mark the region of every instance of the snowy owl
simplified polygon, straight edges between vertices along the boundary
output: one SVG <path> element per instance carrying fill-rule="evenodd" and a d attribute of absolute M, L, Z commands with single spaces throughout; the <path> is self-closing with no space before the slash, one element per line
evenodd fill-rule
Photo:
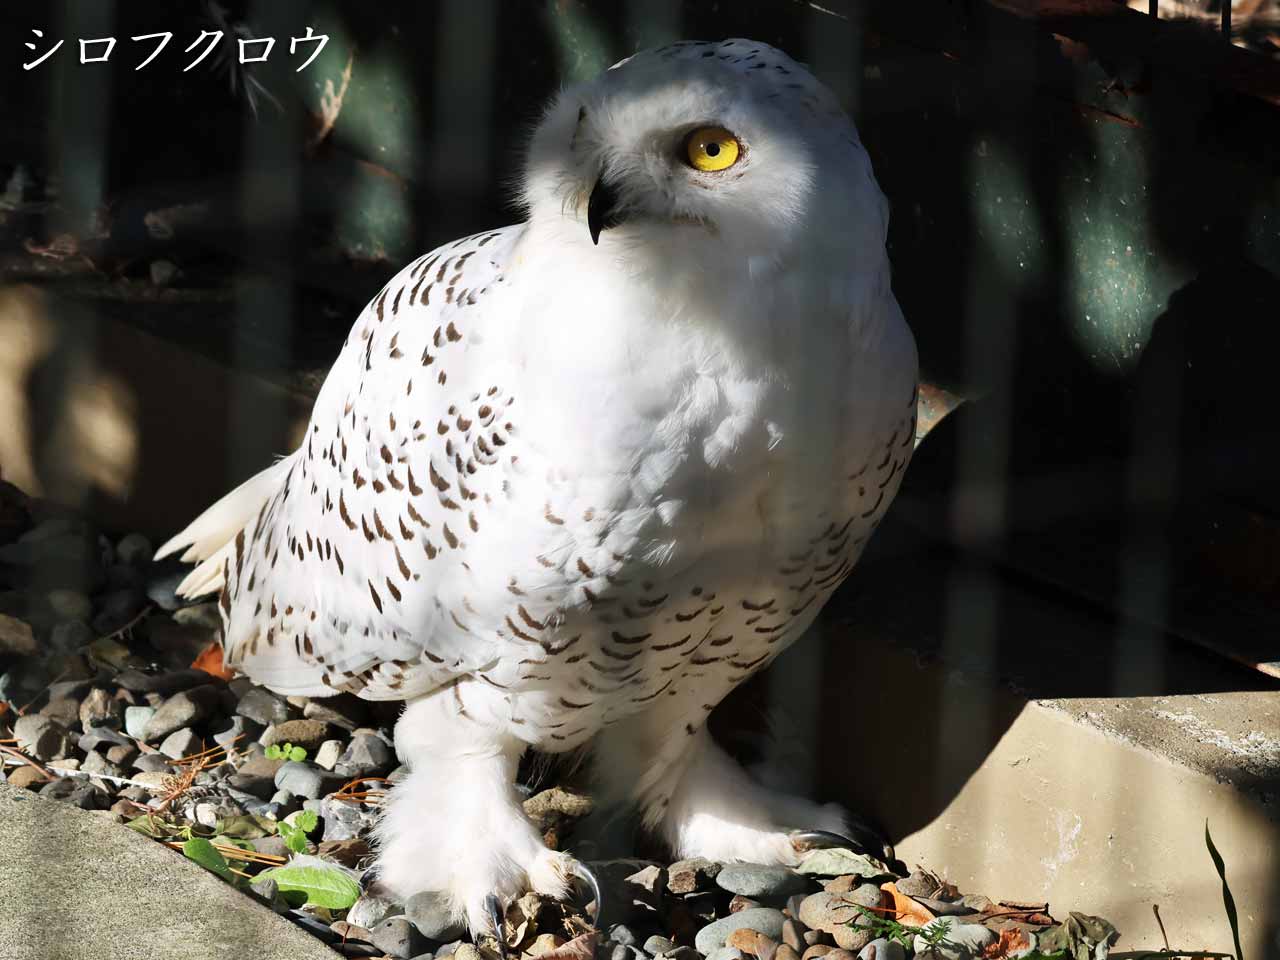
<path fill-rule="evenodd" d="M 765 44 L 738 39 L 712 43 L 684 42 L 640 53 L 554 99 L 530 139 L 521 187 L 526 221 L 451 242 L 405 266 L 361 312 L 319 394 L 301 447 L 229 493 L 162 549 L 199 562 L 181 588 L 189 596 L 220 592 L 226 663 L 279 693 L 406 700 L 394 741 L 409 774 L 392 789 L 377 831 L 379 880 L 397 896 L 436 890 L 475 931 L 487 930 L 493 905 L 532 891 L 563 897 L 577 862 L 549 849 L 523 813 L 513 779 L 523 752 L 591 749 L 598 801 L 631 804 L 674 855 L 774 864 L 797 862 L 796 829 L 845 832 L 842 810 L 762 787 L 710 738 L 705 721 L 719 700 L 798 639 L 854 565 L 895 494 L 914 446 L 917 373 L 915 343 L 892 293 L 885 245 L 888 210 L 854 126 L 831 93 L 801 65 Z"/>

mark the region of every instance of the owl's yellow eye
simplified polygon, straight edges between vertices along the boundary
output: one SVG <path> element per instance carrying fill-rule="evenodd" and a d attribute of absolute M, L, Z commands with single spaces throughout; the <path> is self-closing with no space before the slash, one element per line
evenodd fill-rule
<path fill-rule="evenodd" d="M 733 134 L 721 127 L 711 126 L 697 129 L 690 134 L 684 143 L 688 163 L 697 170 L 705 172 L 716 172 L 725 170 L 734 165 L 740 157 L 741 145 Z"/>

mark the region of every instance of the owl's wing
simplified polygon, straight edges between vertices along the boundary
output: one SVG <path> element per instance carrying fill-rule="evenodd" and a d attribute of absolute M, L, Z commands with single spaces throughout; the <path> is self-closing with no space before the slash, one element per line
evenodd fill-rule
<path fill-rule="evenodd" d="M 492 630 L 470 630 L 478 613 L 468 596 L 478 563 L 508 548 L 515 558 L 538 553 L 508 518 L 515 507 L 509 481 L 519 461 L 516 416 L 501 346 L 504 323 L 514 323 L 506 267 L 525 228 L 516 226 L 469 237 L 437 249 L 406 267 L 362 310 L 317 399 L 303 446 L 226 496 L 160 550 L 160 556 L 187 547 L 182 559 L 201 561 L 179 589 L 187 596 L 220 591 L 226 662 L 278 691 L 314 695 L 347 690 L 373 700 L 415 696 L 502 656 Z"/>

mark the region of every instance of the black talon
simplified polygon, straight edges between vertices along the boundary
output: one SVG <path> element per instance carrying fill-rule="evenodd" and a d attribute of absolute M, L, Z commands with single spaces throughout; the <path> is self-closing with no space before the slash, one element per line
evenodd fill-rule
<path fill-rule="evenodd" d="M 505 942 L 505 914 L 495 894 L 489 894 L 484 901 L 494 928 L 494 933 L 500 956 L 505 960 L 508 956 L 507 946 Z"/>
<path fill-rule="evenodd" d="M 792 844 L 801 845 L 807 850 L 840 847 L 876 857 L 891 865 L 896 860 L 894 848 L 878 831 L 864 823 L 855 822 L 850 825 L 855 837 L 849 837 L 829 831 L 799 831 L 791 834 Z"/>
<path fill-rule="evenodd" d="M 605 930 L 603 923 L 604 913 L 604 906 L 599 882 L 593 871 L 588 868 L 582 862 L 574 859 L 572 870 L 573 874 L 584 881 L 590 889 L 596 906 L 595 914 L 593 921 L 595 928 L 603 934 Z"/>

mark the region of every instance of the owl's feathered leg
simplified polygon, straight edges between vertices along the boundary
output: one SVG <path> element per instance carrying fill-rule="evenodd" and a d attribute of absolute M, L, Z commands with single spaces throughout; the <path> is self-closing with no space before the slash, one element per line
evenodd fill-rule
<path fill-rule="evenodd" d="M 411 773 L 392 789 L 375 834 L 378 848 L 377 879 L 394 895 L 404 899 L 423 890 L 445 895 L 456 919 L 465 920 L 473 934 L 491 932 L 492 919 L 486 900 L 495 895 L 503 906 L 529 890 L 561 899 L 568 891 L 575 864 L 568 855 L 549 850 L 524 812 L 514 784 L 518 763 L 526 744 L 485 721 L 484 687 L 463 682 L 409 703 L 395 730 L 397 752 Z"/>
<path fill-rule="evenodd" d="M 801 858 L 805 846 L 792 840 L 795 829 L 847 834 L 845 812 L 836 804 L 823 805 L 762 786 L 716 744 L 704 726 L 688 723 L 672 734 L 671 716 L 642 714 L 617 724 L 602 733 L 595 749 L 595 768 L 598 790 L 604 803 L 638 805 L 645 826 L 663 838 L 678 857 L 700 856 L 715 860 L 794 865 Z"/>

